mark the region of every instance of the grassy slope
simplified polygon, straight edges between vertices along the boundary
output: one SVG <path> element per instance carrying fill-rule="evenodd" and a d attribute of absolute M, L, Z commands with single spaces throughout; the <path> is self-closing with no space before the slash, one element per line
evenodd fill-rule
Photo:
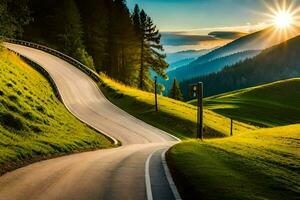
<path fill-rule="evenodd" d="M 300 83 L 300 78 L 295 79 L 291 79 L 260 86 L 237 91 L 207 98 L 205 100 L 205 106 L 206 108 L 224 116 L 231 117 L 240 121 L 249 122 L 256 125 L 266 127 L 270 127 L 300 123 Z M 193 101 L 190 103 L 194 104 L 197 102 Z"/>
<path fill-rule="evenodd" d="M 194 199 L 195 196 L 205 199 L 247 199 L 251 200 L 258 199 L 295 199 L 299 198 L 300 192 L 300 154 L 299 150 L 300 146 L 300 125 L 291 125 L 289 126 L 267 129 L 262 129 L 252 132 L 238 135 L 231 138 L 209 140 L 205 142 L 190 141 L 182 143 L 173 147 L 168 154 L 168 162 L 170 166 L 182 193 L 186 199 Z"/>
<path fill-rule="evenodd" d="M 17 57 L 13 54 L 6 51 L 0 52 L 0 173 L 4 171 L 4 165 L 13 165 L 17 162 L 36 158 L 47 157 L 54 154 L 55 155 L 89 149 L 110 147 L 111 143 L 105 137 L 89 128 L 71 115 L 55 96 L 47 80 Z"/>
<path fill-rule="evenodd" d="M 154 95 L 151 93 L 144 92 L 121 84 L 114 81 L 103 75 L 101 75 L 102 83 L 101 87 L 108 98 L 116 105 L 138 118 L 150 124 L 177 136 L 182 139 L 186 139 L 195 137 L 196 127 L 196 107 L 186 103 L 174 100 L 161 96 L 158 97 L 159 107 L 160 112 L 156 113 L 154 110 Z M 206 137 L 224 136 L 229 134 L 230 129 L 230 120 L 209 110 L 205 110 L 204 119 L 204 124 L 205 122 L 207 132 Z M 235 127 L 235 132 L 238 133 L 250 130 L 256 129 L 256 127 L 245 124 L 244 123 L 236 122 Z"/>

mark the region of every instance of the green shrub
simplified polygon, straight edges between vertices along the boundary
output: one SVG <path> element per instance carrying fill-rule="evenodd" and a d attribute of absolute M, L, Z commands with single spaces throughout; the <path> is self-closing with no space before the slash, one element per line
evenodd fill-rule
<path fill-rule="evenodd" d="M 26 119 L 31 120 L 35 120 L 36 117 L 30 112 L 25 112 L 23 115 Z"/>
<path fill-rule="evenodd" d="M 36 108 L 39 112 L 44 113 L 45 113 L 45 108 L 42 106 L 37 106 Z"/>
<path fill-rule="evenodd" d="M 18 97 L 14 95 L 11 95 L 8 97 L 11 101 L 16 102 L 18 101 Z"/>
<path fill-rule="evenodd" d="M 0 113 L 0 123 L 5 126 L 12 128 L 16 130 L 22 130 L 26 129 L 26 127 L 23 122 L 20 118 L 10 113 Z"/>

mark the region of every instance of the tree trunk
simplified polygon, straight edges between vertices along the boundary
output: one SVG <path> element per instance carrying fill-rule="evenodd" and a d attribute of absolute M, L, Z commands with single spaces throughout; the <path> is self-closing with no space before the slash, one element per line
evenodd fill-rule
<path fill-rule="evenodd" d="M 139 88 L 143 90 L 144 86 L 143 80 L 144 78 L 144 37 L 142 37 L 141 46 L 141 60 L 140 69 L 139 80 L 140 78 L 139 83 Z"/>

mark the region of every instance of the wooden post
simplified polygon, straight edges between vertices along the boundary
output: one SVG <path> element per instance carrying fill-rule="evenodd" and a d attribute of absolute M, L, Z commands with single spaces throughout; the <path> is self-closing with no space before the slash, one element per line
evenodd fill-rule
<path fill-rule="evenodd" d="M 198 105 L 197 120 L 197 138 L 201 139 L 202 141 L 203 139 L 203 83 L 201 82 L 199 82 L 197 86 Z"/>
<path fill-rule="evenodd" d="M 157 93 L 157 76 L 155 76 L 155 111 L 158 112 L 158 106 Z"/>

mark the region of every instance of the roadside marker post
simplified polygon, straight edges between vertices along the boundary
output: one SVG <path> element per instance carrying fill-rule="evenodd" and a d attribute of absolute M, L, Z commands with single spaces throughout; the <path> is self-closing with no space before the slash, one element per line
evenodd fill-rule
<path fill-rule="evenodd" d="M 157 92 L 158 92 L 157 89 L 157 76 L 155 76 L 155 111 L 158 112 L 158 105 Z"/>
<path fill-rule="evenodd" d="M 203 83 L 201 82 L 198 83 L 193 85 L 190 85 L 190 96 L 194 98 L 195 97 L 197 97 L 197 138 L 203 140 Z"/>

